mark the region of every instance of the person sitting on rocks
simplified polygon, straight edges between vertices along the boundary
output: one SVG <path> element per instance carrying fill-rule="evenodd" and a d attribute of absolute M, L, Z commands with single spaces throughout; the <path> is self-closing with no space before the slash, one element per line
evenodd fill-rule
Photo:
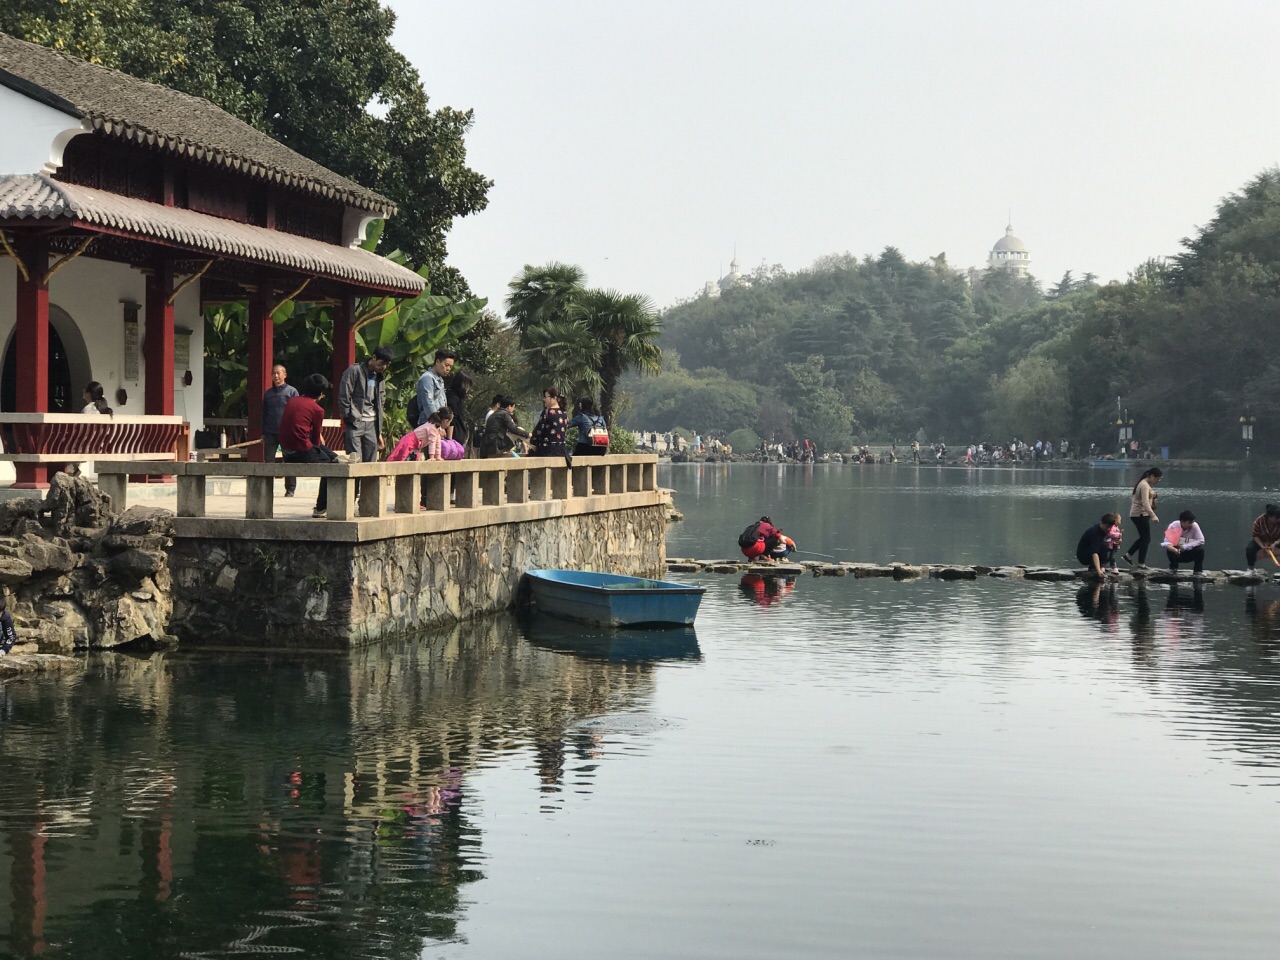
<path fill-rule="evenodd" d="M 8 655 L 18 639 L 12 617 L 7 611 L 5 598 L 0 594 L 0 655 Z"/>
<path fill-rule="evenodd" d="M 1195 575 L 1202 574 L 1205 554 L 1205 539 L 1194 513 L 1188 510 L 1181 513 L 1178 521 L 1170 525 L 1166 530 L 1163 545 L 1168 556 L 1170 572 L 1177 574 L 1179 562 L 1193 562 Z"/>
<path fill-rule="evenodd" d="M 1079 562 L 1088 568 L 1095 578 L 1101 579 L 1105 577 L 1103 562 L 1108 553 L 1107 540 L 1112 527 L 1116 525 L 1118 518 L 1115 513 L 1108 513 L 1103 515 L 1099 523 L 1090 525 L 1083 533 L 1078 543 L 1076 555 Z"/>
<path fill-rule="evenodd" d="M 319 401 L 329 389 L 329 381 L 322 374 L 311 374 L 302 384 L 301 395 L 289 399 L 281 416 L 279 438 L 285 463 L 325 464 L 337 462 L 337 455 L 323 444 L 321 430 L 325 415 Z M 327 486 L 322 477 L 319 487 L 319 492 L 313 513 L 313 518 L 325 518 L 327 510 Z"/>

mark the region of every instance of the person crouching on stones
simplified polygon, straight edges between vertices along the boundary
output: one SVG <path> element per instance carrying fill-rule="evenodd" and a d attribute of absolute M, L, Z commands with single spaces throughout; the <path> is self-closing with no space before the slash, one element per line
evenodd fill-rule
<path fill-rule="evenodd" d="M 766 554 L 769 539 L 776 536 L 779 532 L 772 524 L 771 519 L 767 516 L 762 516 L 759 520 L 749 526 L 739 538 L 739 546 L 744 556 L 749 560 L 755 560 L 760 558 L 769 559 Z"/>
<path fill-rule="evenodd" d="M 1090 525 L 1084 532 L 1079 541 L 1076 554 L 1077 560 L 1087 568 L 1096 578 L 1101 579 L 1105 576 L 1103 562 L 1108 553 L 1107 540 L 1112 527 L 1118 523 L 1118 516 L 1112 512 L 1103 515 L 1099 523 Z"/>
<path fill-rule="evenodd" d="M 1192 511 L 1182 511 L 1178 521 L 1170 525 L 1166 530 L 1163 544 L 1168 558 L 1170 571 L 1176 574 L 1180 562 L 1192 562 L 1195 575 L 1202 573 L 1205 554 L 1205 538 Z"/>
<path fill-rule="evenodd" d="M 7 611 L 5 597 L 0 593 L 0 655 L 8 655 L 18 640 L 12 617 Z"/>
<path fill-rule="evenodd" d="M 388 462 L 405 461 L 415 453 L 420 453 L 420 459 L 435 461 L 462 459 L 465 451 L 461 444 L 448 438 L 447 434 L 453 420 L 453 411 L 446 406 L 434 411 L 419 425 L 401 438 L 388 458 Z"/>
<path fill-rule="evenodd" d="M 766 554 L 775 561 L 785 561 L 795 550 L 795 542 L 779 529 L 774 536 L 766 539 Z"/>

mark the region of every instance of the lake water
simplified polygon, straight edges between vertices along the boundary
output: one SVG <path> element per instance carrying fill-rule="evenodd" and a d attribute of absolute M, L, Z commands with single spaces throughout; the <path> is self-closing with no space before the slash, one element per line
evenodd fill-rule
<path fill-rule="evenodd" d="M 95 656 L 80 679 L 11 681 L 0 689 L 0 955 L 74 957 L 213 957 L 246 954 L 387 958 L 1136 958 L 1273 957 L 1280 930 L 1272 884 L 1280 857 L 1280 587 L 1108 588 L 986 580 L 968 583 L 802 578 L 789 582 L 700 574 L 707 592 L 696 630 L 640 639 L 503 616 L 346 655 L 168 653 Z M 662 468 L 688 520 L 671 528 L 671 554 L 726 557 L 750 515 L 768 511 L 806 547 L 855 559 L 1062 561 L 1089 518 L 1121 500 L 1121 478 L 932 472 L 745 466 Z M 1178 485 L 1172 470 L 1160 510 L 1196 509 L 1211 541 L 1241 547 L 1263 497 L 1230 475 Z M 656 659 L 635 656 L 643 639 L 656 643 Z"/>

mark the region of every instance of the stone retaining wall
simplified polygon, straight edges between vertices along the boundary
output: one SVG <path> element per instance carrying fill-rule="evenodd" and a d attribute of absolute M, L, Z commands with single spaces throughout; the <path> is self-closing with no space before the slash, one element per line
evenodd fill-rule
<path fill-rule="evenodd" d="M 511 607 L 524 570 L 544 568 L 593 569 L 642 576 L 661 576 L 665 567 L 665 505 L 655 505 L 355 543 L 176 538 L 168 553 L 173 584 L 173 612 L 168 629 L 186 643 L 327 648 L 343 648 Z"/>

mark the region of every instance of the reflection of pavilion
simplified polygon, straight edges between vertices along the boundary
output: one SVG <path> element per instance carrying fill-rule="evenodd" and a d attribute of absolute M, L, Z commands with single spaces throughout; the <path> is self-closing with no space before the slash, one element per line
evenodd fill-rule
<path fill-rule="evenodd" d="M 368 294 L 416 295 L 424 286 L 418 275 L 358 247 L 368 222 L 396 212 L 391 201 L 314 163 L 207 102 L 0 33 L 0 112 L 11 119 L 0 152 L 0 268 L 0 342 L 7 344 L 0 374 L 0 407 L 11 426 L 17 414 L 39 415 L 23 436 L 10 430 L 4 458 L 27 457 L 17 463 L 19 486 L 45 485 L 56 414 L 79 413 L 84 383 L 101 381 L 117 416 L 160 418 L 138 424 L 172 452 L 171 422 L 203 424 L 203 304 L 248 299 L 250 324 L 248 390 L 251 437 L 260 435 L 260 400 L 270 379 L 274 309 L 287 298 L 327 304 L 334 315 L 334 371 L 354 363 L 354 299 Z"/>
<path fill-rule="evenodd" d="M 514 620 L 502 617 L 459 625 L 447 633 L 356 651 L 347 656 L 257 655 L 248 671 L 243 658 L 162 654 L 140 659 L 120 656 L 97 659 L 83 678 L 64 684 L 31 686 L 12 705 L 11 728 L 40 734 L 3 742 L 5 827 L 0 834 L 0 866 L 8 876 L 0 902 L 0 953 L 30 954 L 47 941 L 76 956 L 90 953 L 108 931 L 126 930 L 153 955 L 221 948 L 256 930 L 256 947 L 322 937 L 331 956 L 358 955 L 376 940 L 389 956 L 417 956 L 423 941 L 455 935 L 461 884 L 477 879 L 479 844 L 466 780 L 476 765 L 519 750 L 539 760 L 535 784 L 599 762 L 598 743 L 573 728 L 580 720 L 623 709 L 652 694 L 652 666 L 605 664 L 538 650 L 522 642 Z"/>

